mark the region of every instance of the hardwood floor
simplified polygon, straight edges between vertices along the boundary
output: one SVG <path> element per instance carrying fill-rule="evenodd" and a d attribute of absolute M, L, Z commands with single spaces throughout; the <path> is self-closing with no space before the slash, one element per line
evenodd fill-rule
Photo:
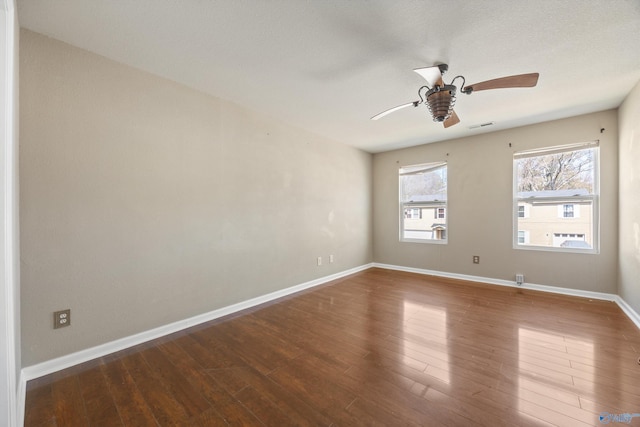
<path fill-rule="evenodd" d="M 25 426 L 180 426 L 397 425 L 577 426 L 601 425 L 600 414 L 640 414 L 640 332 L 615 303 L 442 279 L 410 273 L 371 269 L 311 290 L 28 382 Z M 631 425 L 640 425 L 640 417 L 631 419 Z"/>

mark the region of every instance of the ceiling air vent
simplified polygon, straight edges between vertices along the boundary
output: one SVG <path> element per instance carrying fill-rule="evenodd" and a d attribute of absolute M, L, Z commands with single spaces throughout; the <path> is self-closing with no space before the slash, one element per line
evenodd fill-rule
<path fill-rule="evenodd" d="M 481 128 L 494 125 L 496 123 L 493 121 L 489 122 L 488 122 L 480 124 L 469 126 L 469 129 L 474 129 Z"/>

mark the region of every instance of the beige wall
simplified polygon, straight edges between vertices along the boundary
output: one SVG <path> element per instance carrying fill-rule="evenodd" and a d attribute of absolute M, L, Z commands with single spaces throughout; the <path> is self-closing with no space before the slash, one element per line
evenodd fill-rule
<path fill-rule="evenodd" d="M 371 155 L 341 144 L 330 141 L 229 103 L 31 32 L 22 31 L 20 47 L 21 135 L 20 139 L 22 303 L 23 364 L 27 366 L 328 275 L 371 262 Z M 52 330 L 52 311 L 72 309 L 72 327 Z M 326 260 L 320 268 L 315 262 L 319 255 Z M 331 253 L 335 258 L 333 265 L 326 262 Z"/>
<path fill-rule="evenodd" d="M 619 203 L 619 237 L 620 241 L 619 266 L 619 294 L 636 312 L 640 314 L 640 81 L 628 96 L 619 109 L 619 124 L 620 132 L 619 155 L 619 186 L 620 190 Z"/>
<path fill-rule="evenodd" d="M 617 163 L 617 112 L 612 110 L 603 112 L 514 129 L 393 151 L 374 155 L 374 258 L 375 262 L 460 274 L 515 281 L 515 273 L 525 274 L 525 282 L 601 292 L 617 293 Z M 601 179 L 600 254 L 563 253 L 517 249 L 513 249 L 513 153 L 522 150 L 600 139 Z M 448 245 L 398 242 L 398 167 L 438 161 L 448 161 Z M 480 265 L 472 264 L 472 255 L 480 255 Z"/>

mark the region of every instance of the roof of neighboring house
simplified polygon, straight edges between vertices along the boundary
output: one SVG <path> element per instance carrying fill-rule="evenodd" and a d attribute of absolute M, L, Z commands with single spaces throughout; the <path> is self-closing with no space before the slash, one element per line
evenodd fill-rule
<path fill-rule="evenodd" d="M 444 194 L 435 194 L 433 195 L 415 195 L 410 198 L 410 202 L 429 202 L 442 201 L 446 201 L 446 195 Z"/>
<path fill-rule="evenodd" d="M 570 189 L 566 190 L 550 190 L 538 191 L 518 192 L 518 198 L 525 198 L 548 197 L 561 197 L 582 196 L 590 194 L 588 190 L 584 189 Z"/>

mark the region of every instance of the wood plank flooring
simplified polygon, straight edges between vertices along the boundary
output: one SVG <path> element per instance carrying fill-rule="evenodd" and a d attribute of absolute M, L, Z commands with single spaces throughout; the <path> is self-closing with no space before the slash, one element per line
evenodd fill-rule
<path fill-rule="evenodd" d="M 599 416 L 640 413 L 640 332 L 615 303 L 451 280 L 381 269 L 371 269 L 328 284 L 29 382 L 27 386 L 25 426 L 376 426 L 474 426 L 571 426 L 602 425 Z M 640 417 L 631 419 L 631 425 L 640 425 Z"/>

